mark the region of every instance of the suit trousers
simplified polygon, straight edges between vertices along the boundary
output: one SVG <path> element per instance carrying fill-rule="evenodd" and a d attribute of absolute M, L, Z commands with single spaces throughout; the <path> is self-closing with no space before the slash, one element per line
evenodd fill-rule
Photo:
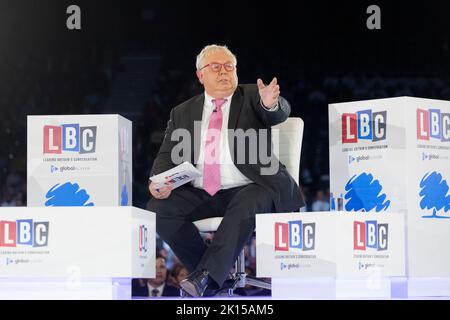
<path fill-rule="evenodd" d="M 240 252 L 252 235 L 255 227 L 255 215 L 259 213 L 267 213 L 274 212 L 275 208 L 272 199 L 265 189 L 254 183 L 248 185 L 227 189 L 221 189 L 213 197 L 202 189 L 196 188 L 189 183 L 173 190 L 168 198 L 159 200 L 152 197 L 146 208 L 156 214 L 156 230 L 162 240 L 168 244 L 178 258 L 185 266 L 189 272 L 205 270 L 209 270 L 209 276 L 221 287 Z M 224 217 L 210 245 L 206 246 L 198 230 L 192 222 L 212 217 Z"/>

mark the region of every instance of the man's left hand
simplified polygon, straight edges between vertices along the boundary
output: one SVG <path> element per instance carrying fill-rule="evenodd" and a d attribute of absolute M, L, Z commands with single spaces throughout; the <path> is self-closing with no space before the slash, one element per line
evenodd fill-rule
<path fill-rule="evenodd" d="M 257 83 L 261 100 L 261 101 L 266 108 L 270 109 L 274 108 L 277 104 L 278 102 L 278 98 L 280 94 L 280 88 L 278 84 L 277 83 L 277 79 L 275 76 L 268 86 L 266 86 L 261 79 L 257 79 Z"/>

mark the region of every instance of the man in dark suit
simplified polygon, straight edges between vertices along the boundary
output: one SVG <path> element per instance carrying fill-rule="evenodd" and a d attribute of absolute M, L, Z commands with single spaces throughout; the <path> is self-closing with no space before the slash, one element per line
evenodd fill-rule
<path fill-rule="evenodd" d="M 160 297 L 170 297 L 179 296 L 180 290 L 177 288 L 166 283 L 167 275 L 167 271 L 166 262 L 164 257 L 158 254 L 156 257 L 156 275 L 154 279 L 132 279 L 132 297 L 151 297 L 155 298 Z"/>
<path fill-rule="evenodd" d="M 205 92 L 188 100 L 172 109 L 163 142 L 151 169 L 151 176 L 165 171 L 184 161 L 190 161 L 203 173 L 202 177 L 173 190 L 169 187 L 158 189 L 154 183 L 150 183 L 149 190 L 152 196 L 147 208 L 156 214 L 156 225 L 158 234 L 172 249 L 191 274 L 179 284 L 190 296 L 203 296 L 206 289 L 219 289 L 226 279 L 233 263 L 255 228 L 255 213 L 298 211 L 304 204 L 299 187 L 271 150 L 271 127 L 286 120 L 290 113 L 290 105 L 280 94 L 280 88 L 275 77 L 268 86 L 259 79 L 255 85 L 238 85 L 236 67 L 237 61 L 233 53 L 225 46 L 210 45 L 205 47 L 197 57 L 196 67 L 198 80 L 204 86 Z M 206 246 L 192 221 L 220 215 L 223 219 L 210 246 Z M 178 140 L 183 132 L 188 134 L 188 147 L 180 147 Z"/>

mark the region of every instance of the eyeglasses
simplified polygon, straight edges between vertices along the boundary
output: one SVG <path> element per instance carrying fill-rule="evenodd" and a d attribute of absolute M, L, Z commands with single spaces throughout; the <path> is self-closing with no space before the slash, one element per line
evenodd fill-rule
<path fill-rule="evenodd" d="M 222 64 L 213 62 L 206 65 L 199 69 L 200 70 L 201 70 L 207 67 L 211 67 L 209 68 L 214 72 L 218 72 L 221 70 L 222 66 L 224 67 L 226 71 L 231 72 L 235 70 L 235 66 L 233 63 L 229 62 Z"/>

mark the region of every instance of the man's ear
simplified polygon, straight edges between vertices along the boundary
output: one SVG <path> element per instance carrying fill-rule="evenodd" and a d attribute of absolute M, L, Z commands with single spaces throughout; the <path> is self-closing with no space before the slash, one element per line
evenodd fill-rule
<path fill-rule="evenodd" d="M 201 84 L 203 84 L 203 75 L 201 71 L 199 70 L 197 70 L 196 73 L 198 79 Z"/>

